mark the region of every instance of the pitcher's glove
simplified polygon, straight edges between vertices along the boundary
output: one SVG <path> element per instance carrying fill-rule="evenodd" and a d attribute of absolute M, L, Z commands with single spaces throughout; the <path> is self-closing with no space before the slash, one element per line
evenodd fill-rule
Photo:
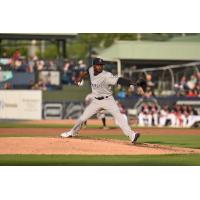
<path fill-rule="evenodd" d="M 147 87 L 147 83 L 146 80 L 142 79 L 139 79 L 136 83 L 137 88 L 138 87 L 141 87 L 145 93 Z"/>

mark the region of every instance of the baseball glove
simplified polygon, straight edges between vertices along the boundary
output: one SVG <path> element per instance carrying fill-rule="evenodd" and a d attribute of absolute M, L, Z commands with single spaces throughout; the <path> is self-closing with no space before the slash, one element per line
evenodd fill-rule
<path fill-rule="evenodd" d="M 136 83 L 137 88 L 138 87 L 141 87 L 145 93 L 147 86 L 147 82 L 143 79 L 139 79 Z"/>

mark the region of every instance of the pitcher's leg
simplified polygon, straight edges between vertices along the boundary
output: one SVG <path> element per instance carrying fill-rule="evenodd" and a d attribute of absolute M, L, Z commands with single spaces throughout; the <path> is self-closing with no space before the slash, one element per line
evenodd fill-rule
<path fill-rule="evenodd" d="M 72 129 L 73 133 L 73 135 L 79 134 L 78 133 L 80 130 L 85 121 L 87 120 L 95 114 L 96 114 L 99 109 L 98 105 L 92 102 L 89 106 L 87 106 L 83 113 L 80 117 L 77 122 Z"/>
<path fill-rule="evenodd" d="M 109 112 L 112 114 L 115 119 L 115 121 L 117 121 L 119 126 L 122 130 L 125 135 L 129 137 L 132 142 L 135 139 L 135 135 L 137 138 L 137 136 L 135 132 L 131 130 L 130 126 L 129 126 L 127 121 L 120 112 L 120 111 L 115 101 L 116 100 L 109 100 L 109 101 L 105 107 L 108 111 Z"/>
<path fill-rule="evenodd" d="M 61 137 L 68 137 L 77 135 L 85 121 L 95 114 L 96 114 L 99 109 L 98 105 L 96 103 L 92 102 L 89 106 L 87 106 L 83 113 L 77 121 L 75 125 L 73 127 L 69 132 L 65 132 L 61 134 Z"/>

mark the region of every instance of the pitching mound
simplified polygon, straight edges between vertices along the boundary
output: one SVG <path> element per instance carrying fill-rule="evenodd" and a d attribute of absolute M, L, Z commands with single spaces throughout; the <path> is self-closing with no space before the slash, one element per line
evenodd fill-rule
<path fill-rule="evenodd" d="M 154 154 L 179 154 L 200 153 L 199 149 L 182 148 L 145 143 L 141 144 L 133 145 L 128 141 L 104 140 L 98 140 L 74 138 L 60 139 L 62 138 L 52 138 L 54 137 L 49 138 L 35 137 L 36 138 L 28 137 L 12 137 L 6 138 L 2 137 L 0 140 L 0 154 L 64 154 L 68 155 L 71 154 L 94 155 L 131 155 Z"/>

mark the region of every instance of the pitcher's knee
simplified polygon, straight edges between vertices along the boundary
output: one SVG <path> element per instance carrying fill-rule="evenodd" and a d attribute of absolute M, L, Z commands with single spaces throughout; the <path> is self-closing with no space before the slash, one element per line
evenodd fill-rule
<path fill-rule="evenodd" d="M 85 117 L 81 116 L 78 120 L 80 123 L 84 123 L 87 119 Z"/>

